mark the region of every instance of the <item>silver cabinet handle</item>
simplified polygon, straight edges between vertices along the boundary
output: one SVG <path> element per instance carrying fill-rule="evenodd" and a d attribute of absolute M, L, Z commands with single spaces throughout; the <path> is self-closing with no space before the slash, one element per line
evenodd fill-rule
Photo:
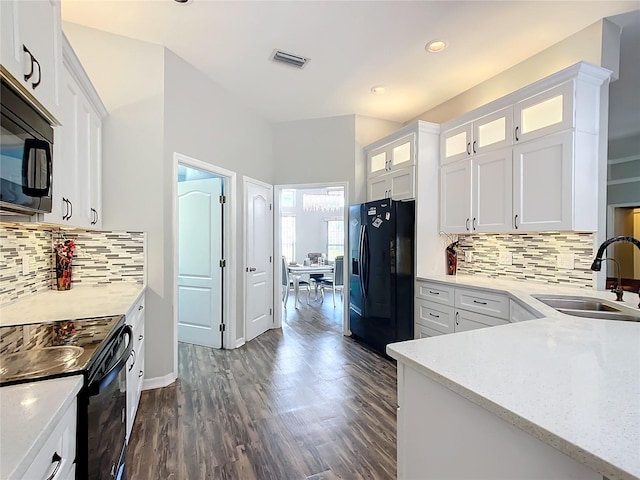
<path fill-rule="evenodd" d="M 142 341 L 144 337 L 141 333 L 139 336 L 139 341 Z"/>
<path fill-rule="evenodd" d="M 515 229 L 518 229 L 518 214 L 516 214 L 514 218 L 514 223 Z"/>
<path fill-rule="evenodd" d="M 474 216 L 472 223 L 472 227 L 475 232 L 476 229 L 476 219 Z"/>
<path fill-rule="evenodd" d="M 469 231 L 469 220 L 471 219 L 467 218 L 465 222 L 465 226 L 467 231 Z"/>
<path fill-rule="evenodd" d="M 479 301 L 474 299 L 473 302 L 477 304 L 483 305 L 487 305 L 487 302 L 485 302 Z"/>
<path fill-rule="evenodd" d="M 436 318 L 438 318 L 441 316 L 431 313 L 430 311 L 429 315 Z"/>
<path fill-rule="evenodd" d="M 57 464 L 50 476 L 47 477 L 47 480 L 53 480 L 56 476 L 61 466 L 63 458 L 56 452 L 53 453 L 51 464 L 55 463 Z"/>
<path fill-rule="evenodd" d="M 139 311 L 143 310 L 144 306 L 142 305 L 141 304 L 138 308 Z"/>
<path fill-rule="evenodd" d="M 429 293 L 435 295 L 439 295 L 440 293 L 441 292 L 433 291 L 429 290 Z"/>
<path fill-rule="evenodd" d="M 455 319 L 456 326 L 457 325 L 459 325 L 459 312 L 456 312 Z"/>
<path fill-rule="evenodd" d="M 253 267 L 249 267 L 248 271 L 251 272 L 253 272 L 257 270 L 257 269 Z"/>
<path fill-rule="evenodd" d="M 133 361 L 131 365 L 128 370 L 130 372 L 133 368 L 136 362 L 136 354 L 135 350 L 132 349 L 130 357 L 131 356 L 133 356 Z"/>
<path fill-rule="evenodd" d="M 139 378 L 143 376 L 144 374 L 143 370 L 140 370 L 139 373 Z"/>

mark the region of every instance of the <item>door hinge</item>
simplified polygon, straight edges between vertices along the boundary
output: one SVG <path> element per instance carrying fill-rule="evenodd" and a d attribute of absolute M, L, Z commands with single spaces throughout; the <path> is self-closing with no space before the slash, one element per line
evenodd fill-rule
<path fill-rule="evenodd" d="M 220 195 L 219 198 L 219 203 L 224 204 L 226 203 L 226 196 L 224 195 Z"/>
<path fill-rule="evenodd" d="M 226 329 L 225 323 L 224 325 L 223 323 L 219 325 L 219 330 L 220 332 L 224 332 Z"/>
<path fill-rule="evenodd" d="M 226 267 L 226 261 L 225 259 L 221 259 L 220 262 L 220 267 L 222 268 Z"/>

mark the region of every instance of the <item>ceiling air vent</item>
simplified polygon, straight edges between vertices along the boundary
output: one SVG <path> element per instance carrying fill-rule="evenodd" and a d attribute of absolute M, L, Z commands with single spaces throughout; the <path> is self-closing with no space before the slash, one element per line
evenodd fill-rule
<path fill-rule="evenodd" d="M 273 61 L 282 63 L 295 67 L 302 69 L 307 63 L 311 59 L 296 55 L 279 50 L 275 49 L 271 57 Z"/>

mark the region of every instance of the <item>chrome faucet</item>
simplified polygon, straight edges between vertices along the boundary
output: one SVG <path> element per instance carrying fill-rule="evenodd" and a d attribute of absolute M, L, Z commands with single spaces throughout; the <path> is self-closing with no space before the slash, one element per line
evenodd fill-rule
<path fill-rule="evenodd" d="M 591 266 L 591 270 L 596 271 L 600 271 L 603 258 L 602 258 L 605 250 L 610 244 L 618 242 L 624 242 L 633 243 L 640 251 L 640 240 L 630 236 L 617 236 L 606 240 L 606 241 L 601 244 Z M 615 292 L 618 298 L 616 299 L 622 301 L 622 293 Z M 618 286 L 621 290 L 620 270 L 618 268 L 619 278 L 618 282 L 619 282 Z M 638 308 L 640 308 L 640 304 L 639 302 Z M 640 297 L 640 290 L 639 292 L 638 292 Z"/>

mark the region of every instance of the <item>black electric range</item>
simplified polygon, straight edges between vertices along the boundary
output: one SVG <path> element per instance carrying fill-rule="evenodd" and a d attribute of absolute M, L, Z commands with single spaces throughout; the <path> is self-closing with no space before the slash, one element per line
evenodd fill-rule
<path fill-rule="evenodd" d="M 0 386 L 36 381 L 78 374 L 84 375 L 84 385 L 77 397 L 76 480 L 124 480 L 126 450 L 126 363 L 132 354 L 133 334 L 131 327 L 125 324 L 125 315 L 113 316 L 60 321 L 38 324 L 0 327 Z"/>
<path fill-rule="evenodd" d="M 107 344 L 124 324 L 124 315 L 58 321 L 38 324 L 29 324 L 0 327 L 0 386 L 53 378 L 83 373 L 89 377 L 100 355 L 101 347 Z"/>

